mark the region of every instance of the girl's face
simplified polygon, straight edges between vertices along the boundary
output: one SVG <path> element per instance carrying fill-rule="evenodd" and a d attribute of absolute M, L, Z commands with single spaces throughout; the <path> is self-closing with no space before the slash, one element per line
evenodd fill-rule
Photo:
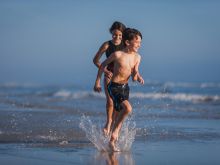
<path fill-rule="evenodd" d="M 138 52 L 138 50 L 141 46 L 141 40 L 142 40 L 140 36 L 136 36 L 133 40 L 129 41 L 127 41 L 127 44 L 126 44 L 129 50 L 133 52 Z"/>
<path fill-rule="evenodd" d="M 117 45 L 121 43 L 122 39 L 122 32 L 121 31 L 116 29 L 116 31 L 115 29 L 112 33 L 112 40 L 115 45 Z"/>

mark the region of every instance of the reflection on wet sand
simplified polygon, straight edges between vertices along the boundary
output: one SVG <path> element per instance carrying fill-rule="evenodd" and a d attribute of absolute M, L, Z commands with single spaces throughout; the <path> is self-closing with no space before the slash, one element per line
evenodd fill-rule
<path fill-rule="evenodd" d="M 132 157 L 132 154 L 129 152 L 98 152 L 94 159 L 94 164 L 109 165 L 135 165 L 135 163 Z"/>

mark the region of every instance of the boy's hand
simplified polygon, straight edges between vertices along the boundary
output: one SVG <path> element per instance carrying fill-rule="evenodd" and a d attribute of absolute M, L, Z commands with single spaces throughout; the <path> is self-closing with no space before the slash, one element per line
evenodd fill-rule
<path fill-rule="evenodd" d="M 140 76 L 138 76 L 138 82 L 142 84 L 144 84 L 144 79 Z"/>
<path fill-rule="evenodd" d="M 95 92 L 101 92 L 101 87 L 100 83 L 96 82 L 93 89 Z"/>

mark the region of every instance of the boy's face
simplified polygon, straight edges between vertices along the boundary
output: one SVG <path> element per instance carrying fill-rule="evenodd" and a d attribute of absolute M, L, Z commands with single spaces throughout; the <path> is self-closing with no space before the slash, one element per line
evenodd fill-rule
<path fill-rule="evenodd" d="M 116 44 L 116 45 L 121 43 L 122 39 L 122 32 L 121 31 L 116 29 L 116 31 L 115 29 L 112 33 L 112 39 L 114 44 Z"/>
<path fill-rule="evenodd" d="M 129 41 L 128 40 L 128 45 L 127 45 L 129 49 L 130 50 L 134 52 L 138 52 L 139 47 L 140 49 L 142 39 L 141 38 L 140 36 L 136 36 L 133 40 Z"/>

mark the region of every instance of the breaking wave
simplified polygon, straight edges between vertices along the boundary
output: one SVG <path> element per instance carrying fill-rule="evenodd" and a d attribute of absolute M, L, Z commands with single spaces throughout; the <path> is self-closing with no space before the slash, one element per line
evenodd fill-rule
<path fill-rule="evenodd" d="M 159 100 L 164 99 L 168 99 L 176 101 L 184 101 L 196 103 L 209 102 L 216 102 L 220 103 L 220 96 L 216 95 L 215 96 L 209 95 L 190 94 L 181 93 L 171 94 L 173 93 L 132 93 L 130 94 L 131 98 L 139 98 L 150 99 Z"/>
<path fill-rule="evenodd" d="M 220 103 L 220 96 L 218 95 L 210 95 L 196 94 L 178 93 L 167 93 L 145 92 L 133 92 L 131 93 L 130 94 L 130 98 L 148 99 L 157 100 L 168 99 L 172 101 L 179 101 L 197 103 Z M 54 97 L 59 97 L 69 99 L 74 99 L 93 98 L 105 98 L 105 97 L 104 93 L 98 93 L 85 91 L 81 92 L 73 92 L 61 90 L 61 91 L 56 92 L 54 95 Z"/>

